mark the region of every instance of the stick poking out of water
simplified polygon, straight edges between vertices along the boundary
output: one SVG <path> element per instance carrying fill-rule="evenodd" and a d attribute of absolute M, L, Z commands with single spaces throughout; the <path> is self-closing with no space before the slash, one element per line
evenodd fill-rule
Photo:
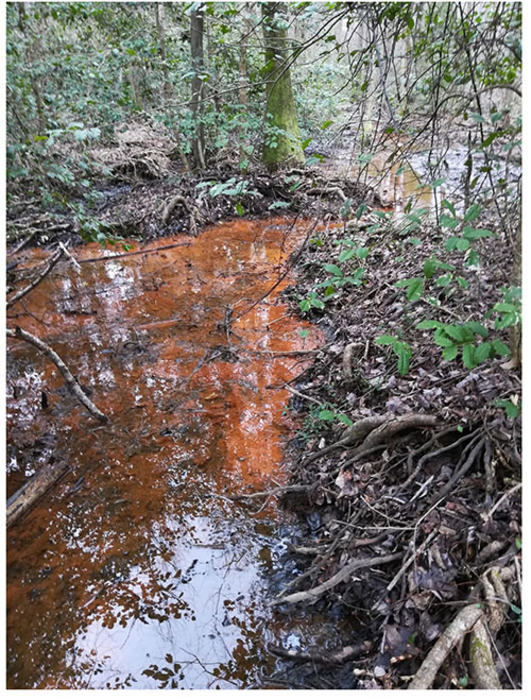
<path fill-rule="evenodd" d="M 77 399 L 82 403 L 93 416 L 102 422 L 107 422 L 108 418 L 92 403 L 64 362 L 55 351 L 38 338 L 18 327 L 15 329 L 6 329 L 6 334 L 8 338 L 23 340 L 35 346 L 49 359 L 55 364 L 63 376 L 69 388 Z"/>

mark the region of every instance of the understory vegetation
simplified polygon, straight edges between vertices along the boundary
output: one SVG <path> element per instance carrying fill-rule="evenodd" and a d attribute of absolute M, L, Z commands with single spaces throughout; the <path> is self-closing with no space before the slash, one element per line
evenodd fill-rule
<path fill-rule="evenodd" d="M 312 362 L 283 385 L 291 394 L 286 410 L 298 420 L 298 432 L 286 447 L 290 482 L 259 493 L 227 496 L 259 510 L 276 498 L 303 523 L 305 536 L 290 544 L 281 566 L 296 573 L 287 585 L 272 584 L 271 616 L 323 615 L 337 623 L 337 635 L 318 648 L 292 648 L 280 643 L 267 646 L 276 666 L 256 687 L 388 689 L 515 689 L 521 687 L 522 590 L 521 471 L 522 354 L 521 89 L 521 3 L 397 2 L 186 3 L 9 2 L 6 9 L 7 171 L 7 319 L 9 343 L 29 342 L 56 365 L 76 399 L 102 424 L 108 419 L 78 368 L 24 328 L 24 296 L 38 294 L 42 279 L 76 263 L 76 246 L 89 242 L 126 256 L 146 242 L 167 236 L 196 237 L 216 222 L 253 219 L 305 227 L 299 247 L 278 270 L 278 285 L 289 272 L 291 284 L 283 293 L 292 313 L 309 324 L 300 333 Z M 227 353 L 237 360 L 231 341 L 233 308 L 226 310 Z M 33 259 L 29 246 L 38 246 L 47 253 Z M 45 490 L 60 477 L 56 464 Z"/>

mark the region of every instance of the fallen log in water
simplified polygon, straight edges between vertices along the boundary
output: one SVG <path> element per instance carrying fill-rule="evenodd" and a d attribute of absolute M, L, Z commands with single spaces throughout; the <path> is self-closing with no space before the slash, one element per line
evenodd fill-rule
<path fill-rule="evenodd" d="M 6 511 L 6 523 L 7 527 L 11 526 L 30 511 L 37 503 L 69 470 L 69 466 L 63 462 L 59 462 L 52 464 L 48 464 L 32 477 L 30 478 L 28 482 L 17 491 L 7 500 Z"/>

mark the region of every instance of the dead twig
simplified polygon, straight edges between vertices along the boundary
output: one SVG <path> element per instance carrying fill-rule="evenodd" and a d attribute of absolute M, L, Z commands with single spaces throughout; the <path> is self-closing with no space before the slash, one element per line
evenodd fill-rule
<path fill-rule="evenodd" d="M 37 277 L 27 286 L 17 293 L 6 302 L 6 308 L 9 308 L 33 290 L 50 272 L 59 261 L 63 254 L 63 250 L 59 249 L 48 259 L 48 264 L 41 274 Z"/>
<path fill-rule="evenodd" d="M 50 360 L 55 364 L 63 376 L 68 386 L 74 395 L 94 417 L 103 422 L 107 422 L 108 418 L 92 403 L 66 365 L 56 352 L 41 340 L 35 336 L 18 327 L 14 329 L 6 329 L 6 334 L 8 338 L 23 340 L 35 346 Z"/>

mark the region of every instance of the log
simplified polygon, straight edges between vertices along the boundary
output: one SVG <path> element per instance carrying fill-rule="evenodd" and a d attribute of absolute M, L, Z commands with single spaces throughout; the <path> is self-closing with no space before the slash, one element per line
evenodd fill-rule
<path fill-rule="evenodd" d="M 28 482 L 17 491 L 7 500 L 6 511 L 6 524 L 8 528 L 17 522 L 31 510 L 37 503 L 66 473 L 70 467 L 64 462 L 56 462 L 58 463 L 48 464 L 32 477 L 30 478 Z"/>
<path fill-rule="evenodd" d="M 93 416 L 102 422 L 107 422 L 108 418 L 92 403 L 66 365 L 56 352 L 37 337 L 25 331 L 19 327 L 15 329 L 6 329 L 6 334 L 8 338 L 19 339 L 23 340 L 35 346 L 47 357 L 55 364 L 63 376 L 69 388 L 75 396 Z"/>

